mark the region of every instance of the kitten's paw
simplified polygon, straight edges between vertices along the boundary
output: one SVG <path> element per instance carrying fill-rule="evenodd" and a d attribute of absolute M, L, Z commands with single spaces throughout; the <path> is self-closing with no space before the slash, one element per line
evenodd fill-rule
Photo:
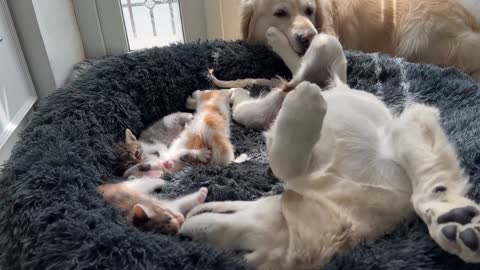
<path fill-rule="evenodd" d="M 175 233 L 178 232 L 179 227 L 184 223 L 185 219 L 184 215 L 182 213 L 178 212 L 173 212 L 173 217 L 176 222 L 178 225 L 177 229 Z"/>
<path fill-rule="evenodd" d="M 182 113 L 180 114 L 179 125 L 183 128 L 184 128 L 193 120 L 194 116 L 192 113 Z"/>
<path fill-rule="evenodd" d="M 247 161 L 251 159 L 250 158 L 246 153 L 242 153 L 242 154 L 235 158 L 233 162 L 239 164 Z"/>
<path fill-rule="evenodd" d="M 201 91 L 199 90 L 197 90 L 193 92 L 192 95 L 187 98 L 187 100 L 186 105 L 187 109 L 191 110 L 195 110 L 197 106 L 198 102 L 198 99 Z"/>
<path fill-rule="evenodd" d="M 208 149 L 199 149 L 197 153 L 196 154 L 196 158 L 202 163 L 206 164 L 211 161 L 212 152 Z"/>
<path fill-rule="evenodd" d="M 201 187 L 197 193 L 198 195 L 197 200 L 198 204 L 200 204 L 204 203 L 207 197 L 208 193 L 208 189 L 204 187 L 202 187 L 202 189 Z"/>
<path fill-rule="evenodd" d="M 150 170 L 152 171 L 148 171 L 146 174 L 148 177 L 159 178 L 163 177 L 165 173 L 163 170 Z"/>
<path fill-rule="evenodd" d="M 432 203 L 423 213 L 424 221 L 427 223 L 431 237 L 439 244 L 441 248 L 449 253 L 456 255 L 466 262 L 473 263 L 480 263 L 480 207 L 472 201 L 458 195 L 452 195 L 445 198 L 445 202 Z M 446 187 L 441 186 L 436 188 L 440 192 L 444 192 Z"/>
<path fill-rule="evenodd" d="M 167 171 L 171 171 L 174 167 L 174 162 L 173 162 L 169 160 L 165 160 L 167 161 L 163 161 L 162 165 L 165 170 Z"/>

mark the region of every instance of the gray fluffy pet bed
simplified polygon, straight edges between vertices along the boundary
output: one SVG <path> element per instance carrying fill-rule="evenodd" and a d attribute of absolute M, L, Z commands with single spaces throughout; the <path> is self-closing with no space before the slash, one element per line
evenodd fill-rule
<path fill-rule="evenodd" d="M 281 61 L 266 49 L 237 43 L 212 42 L 181 45 L 152 49 L 99 60 L 85 72 L 44 100 L 2 171 L 0 182 L 0 269 L 248 269 L 240 258 L 202 243 L 195 243 L 168 236 L 145 233 L 126 225 L 114 208 L 106 207 L 95 187 L 113 179 L 112 168 L 116 158 L 112 149 L 127 127 L 139 132 L 147 125 L 167 114 L 176 111 L 185 111 L 184 102 L 191 91 L 212 87 L 206 77 L 208 68 L 215 68 L 217 77 L 224 79 L 259 77 L 288 76 L 288 71 Z M 463 164 L 474 185 L 470 195 L 478 201 L 480 195 L 480 85 L 454 69 L 441 69 L 426 65 L 409 64 L 399 59 L 349 52 L 348 57 L 348 82 L 351 87 L 368 91 L 378 95 L 396 111 L 401 111 L 406 102 L 416 101 L 436 105 L 441 109 L 444 127 L 452 143 L 456 145 Z M 269 171 L 262 134 L 233 124 L 232 135 L 237 154 L 247 153 L 253 160 L 223 168 L 201 167 L 187 169 L 167 179 L 172 182 L 162 192 L 173 197 L 194 191 L 203 185 L 209 189 L 208 201 L 219 200 L 249 200 L 281 192 L 281 186 Z M 479 269 L 480 265 L 468 265 L 441 250 L 430 238 L 424 224 L 417 221 L 400 226 L 395 232 L 377 241 L 364 243 L 350 252 L 338 255 L 323 269 Z"/>

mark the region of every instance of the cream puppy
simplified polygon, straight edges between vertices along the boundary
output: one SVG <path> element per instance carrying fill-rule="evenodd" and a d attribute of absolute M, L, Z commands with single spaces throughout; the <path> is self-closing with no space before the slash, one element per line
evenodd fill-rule
<path fill-rule="evenodd" d="M 445 251 L 456 255 L 466 262 L 480 262 L 480 207 L 473 201 L 465 197 L 468 188 L 467 179 L 459 165 L 454 149 L 449 143 L 439 123 L 439 111 L 434 107 L 418 104 L 409 105 L 399 116 L 393 115 L 381 100 L 369 93 L 351 90 L 336 72 L 346 74 L 335 66 L 312 65 L 321 74 L 332 74 L 327 92 L 316 84 L 304 81 L 286 94 L 277 116 L 266 135 L 269 160 L 273 173 L 284 182 L 285 191 L 280 195 L 267 197 L 252 201 L 213 202 L 198 206 L 191 211 L 180 230 L 180 234 L 229 250 L 234 250 L 243 253 L 246 261 L 260 269 L 317 269 L 328 262 L 335 253 L 348 250 L 364 239 L 376 239 L 391 231 L 399 224 L 417 215 L 427 224 L 432 239 Z M 336 37 L 322 34 L 314 38 L 309 50 L 315 49 L 318 53 L 306 55 L 320 56 L 337 46 L 336 63 L 342 63 L 345 56 Z M 318 84 L 327 85 L 326 81 Z"/>

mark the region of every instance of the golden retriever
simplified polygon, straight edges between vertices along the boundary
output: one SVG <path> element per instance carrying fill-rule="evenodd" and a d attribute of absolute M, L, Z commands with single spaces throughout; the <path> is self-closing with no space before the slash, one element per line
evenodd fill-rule
<path fill-rule="evenodd" d="M 320 32 L 337 36 L 344 48 L 366 52 L 379 52 L 406 58 L 412 62 L 427 63 L 442 66 L 452 66 L 460 69 L 480 81 L 480 1 L 476 0 L 243 0 L 241 8 L 241 32 L 244 39 L 250 43 L 269 45 L 266 35 L 269 28 L 274 27 L 280 30 L 288 39 L 295 52 L 300 55 L 305 52 L 315 34 Z M 295 61 L 291 61 L 283 59 L 292 72 L 296 72 Z"/>

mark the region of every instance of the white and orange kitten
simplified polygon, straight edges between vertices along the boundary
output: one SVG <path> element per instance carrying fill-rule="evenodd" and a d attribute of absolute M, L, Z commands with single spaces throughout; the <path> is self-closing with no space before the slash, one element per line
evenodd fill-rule
<path fill-rule="evenodd" d="M 166 181 L 160 178 L 151 178 L 146 177 L 142 178 L 138 178 L 114 184 L 105 184 L 98 187 L 97 191 L 101 193 L 105 201 L 120 210 L 123 217 L 126 219 L 127 223 L 140 229 L 146 231 L 164 234 L 175 235 L 183 223 L 186 214 L 194 207 L 204 202 L 209 191 L 205 188 L 200 188 L 197 192 L 172 200 L 163 200 L 151 194 L 157 189 L 166 184 Z"/>
<path fill-rule="evenodd" d="M 169 173 L 173 173 L 183 168 L 188 165 L 202 164 L 217 165 L 221 166 L 226 165 L 233 161 L 234 157 L 234 149 L 230 139 L 230 123 L 229 92 L 224 90 L 207 90 L 201 91 L 197 90 L 188 98 L 187 103 L 188 108 L 196 111 L 192 121 L 186 126 L 184 130 L 172 143 L 165 155 L 155 159 L 148 160 L 132 168 L 129 172 L 138 176 L 143 170 L 144 174 L 153 175 L 160 171 Z"/>

